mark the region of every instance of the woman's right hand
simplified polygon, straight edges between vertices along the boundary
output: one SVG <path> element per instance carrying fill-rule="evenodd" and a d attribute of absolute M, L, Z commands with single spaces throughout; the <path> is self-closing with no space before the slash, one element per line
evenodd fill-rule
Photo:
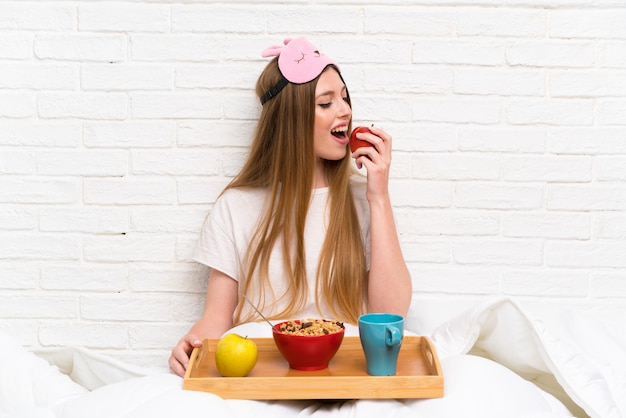
<path fill-rule="evenodd" d="M 233 326 L 233 313 L 236 307 L 238 299 L 238 282 L 227 275 L 216 269 L 212 269 L 208 285 L 204 312 L 202 316 L 180 340 L 172 350 L 171 355 L 168 361 L 171 372 L 182 377 L 187 369 L 193 349 L 202 345 L 202 338 L 218 338 L 225 332 Z"/>
<path fill-rule="evenodd" d="M 170 370 L 173 373 L 179 376 L 183 377 L 189 364 L 190 356 L 194 348 L 201 346 L 202 342 L 200 338 L 191 333 L 183 337 L 172 350 L 171 355 L 168 361 Z"/>

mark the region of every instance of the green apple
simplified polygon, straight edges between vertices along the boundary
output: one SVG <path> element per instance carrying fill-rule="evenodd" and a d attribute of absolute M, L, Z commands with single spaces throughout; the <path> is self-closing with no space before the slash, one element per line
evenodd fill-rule
<path fill-rule="evenodd" d="M 218 342 L 215 353 L 215 360 L 217 369 L 220 374 L 225 377 L 244 377 L 253 369 L 257 361 L 258 355 L 258 349 L 255 342 L 247 338 L 234 333 L 230 333 L 222 337 Z"/>

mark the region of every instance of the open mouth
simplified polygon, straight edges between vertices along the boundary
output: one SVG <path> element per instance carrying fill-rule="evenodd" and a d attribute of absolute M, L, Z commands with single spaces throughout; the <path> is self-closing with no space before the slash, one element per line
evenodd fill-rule
<path fill-rule="evenodd" d="M 340 139 L 345 139 L 347 136 L 347 126 L 341 126 L 343 127 L 338 127 L 334 129 L 331 130 L 331 134 L 337 138 Z"/>

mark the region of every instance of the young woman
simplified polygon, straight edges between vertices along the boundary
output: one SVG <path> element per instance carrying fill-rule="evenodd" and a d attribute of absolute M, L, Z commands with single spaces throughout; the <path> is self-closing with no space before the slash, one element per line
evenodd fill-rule
<path fill-rule="evenodd" d="M 267 48 L 262 56 L 276 56 L 266 67 L 258 79 L 256 89 L 262 108 L 249 157 L 241 171 L 225 189 L 213 207 L 202 228 L 195 259 L 211 268 L 203 315 L 173 349 L 169 362 L 171 371 L 182 376 L 187 366 L 192 348 L 201 345 L 201 338 L 218 338 L 235 325 L 259 319 L 244 296 L 254 303 L 268 318 L 293 319 L 314 317 L 333 318 L 354 324 L 361 313 L 372 311 L 407 314 L 412 294 L 411 279 L 402 254 L 396 230 L 388 189 L 392 139 L 383 129 L 371 128 L 371 133 L 359 133 L 358 137 L 373 144 L 350 153 L 348 145 L 352 113 L 350 97 L 337 64 L 304 38 L 286 39 L 284 45 Z M 365 167 L 367 174 L 365 179 L 354 170 L 352 158 L 359 169 Z"/>

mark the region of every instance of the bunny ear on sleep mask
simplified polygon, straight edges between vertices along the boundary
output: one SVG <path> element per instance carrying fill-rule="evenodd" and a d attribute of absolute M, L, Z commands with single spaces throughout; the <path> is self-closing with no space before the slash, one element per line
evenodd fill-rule
<path fill-rule="evenodd" d="M 263 104 L 268 100 L 277 95 L 286 85 L 288 81 L 295 84 L 301 84 L 309 82 L 316 78 L 328 65 L 332 64 L 339 68 L 337 64 L 330 58 L 324 54 L 320 53 L 318 49 L 305 38 L 302 37 L 294 39 L 288 38 L 284 40 L 284 46 L 271 46 L 265 49 L 262 53 L 262 57 L 267 57 L 278 56 L 278 66 L 280 71 L 283 76 L 283 79 L 262 96 L 261 103 Z"/>

